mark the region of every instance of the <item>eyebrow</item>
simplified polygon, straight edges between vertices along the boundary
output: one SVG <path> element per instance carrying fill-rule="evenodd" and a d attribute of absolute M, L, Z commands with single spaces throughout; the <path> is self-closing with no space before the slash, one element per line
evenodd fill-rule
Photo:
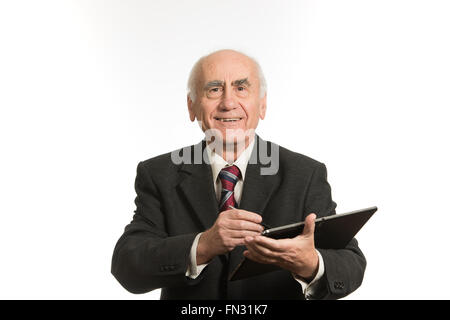
<path fill-rule="evenodd" d="M 214 80 L 209 82 L 205 85 L 204 90 L 205 88 L 205 90 L 210 88 L 213 87 L 219 87 L 224 85 L 224 81 L 216 80 Z"/>
<path fill-rule="evenodd" d="M 249 83 L 248 78 L 243 78 L 245 79 L 241 79 L 233 81 L 232 84 L 234 86 L 239 86 L 244 84 L 248 86 L 250 86 L 250 81 Z"/>
<path fill-rule="evenodd" d="M 206 90 L 213 87 L 217 87 L 224 86 L 225 82 L 220 80 L 212 80 L 207 83 L 204 88 Z M 246 78 L 242 79 L 236 80 L 231 83 L 232 86 L 237 86 L 244 85 L 250 86 L 250 81 L 249 83 L 248 78 Z"/>

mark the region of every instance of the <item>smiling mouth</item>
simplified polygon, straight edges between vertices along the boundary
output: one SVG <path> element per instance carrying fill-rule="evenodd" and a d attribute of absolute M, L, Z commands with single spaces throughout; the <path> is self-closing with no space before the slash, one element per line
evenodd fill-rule
<path fill-rule="evenodd" d="M 243 119 L 239 117 L 231 118 L 222 118 L 214 117 L 214 119 L 222 122 L 233 122 L 238 121 Z"/>

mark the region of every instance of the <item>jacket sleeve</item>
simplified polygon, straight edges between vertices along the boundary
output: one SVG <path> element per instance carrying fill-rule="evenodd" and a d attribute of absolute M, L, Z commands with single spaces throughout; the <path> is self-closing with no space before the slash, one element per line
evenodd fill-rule
<path fill-rule="evenodd" d="M 158 288 L 175 286 L 192 285 L 201 280 L 201 276 L 194 280 L 188 279 L 185 275 L 189 262 L 189 255 L 192 244 L 197 233 L 169 236 L 166 231 L 164 213 L 160 194 L 147 168 L 142 161 L 138 166 L 135 187 L 137 195 L 135 200 L 136 208 L 132 222 L 125 227 L 125 231 L 118 241 L 113 252 L 111 272 L 123 287 L 133 293 L 145 293 Z"/>
<path fill-rule="evenodd" d="M 336 250 L 328 249 L 318 249 L 322 256 L 324 262 L 325 272 L 324 276 L 319 280 L 325 282 L 323 286 L 324 290 L 317 292 L 314 298 L 318 299 L 339 299 L 349 294 L 354 291 L 361 285 L 363 278 L 366 265 L 366 260 L 362 252 L 358 247 L 358 243 L 356 239 L 352 239 L 348 245 L 343 249 Z M 335 214 L 336 203 L 332 201 L 331 188 L 327 180 L 327 171 L 325 165 L 321 163 L 315 170 L 312 176 L 305 206 L 305 214 L 314 213 L 319 217 Z"/>

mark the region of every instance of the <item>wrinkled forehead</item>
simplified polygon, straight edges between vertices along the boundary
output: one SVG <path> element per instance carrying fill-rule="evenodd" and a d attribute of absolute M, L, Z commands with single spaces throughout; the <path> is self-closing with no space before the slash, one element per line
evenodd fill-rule
<path fill-rule="evenodd" d="M 202 82 L 206 82 L 215 80 L 219 80 L 227 82 L 231 82 L 240 79 L 248 78 L 250 82 L 256 83 L 258 81 L 256 64 L 249 58 L 242 55 L 214 55 L 205 58 L 202 63 L 200 78 Z"/>

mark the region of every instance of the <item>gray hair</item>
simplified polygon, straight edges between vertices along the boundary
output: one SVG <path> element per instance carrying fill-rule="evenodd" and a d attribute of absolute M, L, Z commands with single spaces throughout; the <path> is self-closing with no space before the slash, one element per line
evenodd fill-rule
<path fill-rule="evenodd" d="M 193 66 L 189 75 L 187 87 L 187 91 L 189 98 L 194 102 L 196 98 L 196 87 L 198 74 L 200 70 L 203 60 L 209 56 L 217 52 L 223 50 L 219 50 L 211 53 L 207 55 L 201 57 Z M 253 58 L 239 51 L 232 50 L 243 55 L 249 58 L 255 65 L 257 70 L 260 86 L 260 98 L 263 98 L 267 91 L 267 84 L 261 67 L 259 63 Z"/>

